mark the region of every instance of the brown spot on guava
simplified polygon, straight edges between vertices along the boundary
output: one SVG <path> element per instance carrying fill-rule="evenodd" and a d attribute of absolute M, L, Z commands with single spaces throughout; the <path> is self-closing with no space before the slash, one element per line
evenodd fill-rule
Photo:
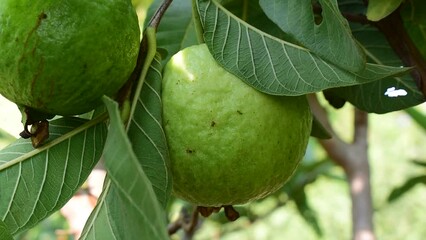
<path fill-rule="evenodd" d="M 189 154 L 191 154 L 195 153 L 195 149 L 188 149 L 190 148 L 186 149 L 186 152 Z"/>
<path fill-rule="evenodd" d="M 43 12 L 38 16 L 39 20 L 40 21 L 47 18 L 47 14 Z"/>

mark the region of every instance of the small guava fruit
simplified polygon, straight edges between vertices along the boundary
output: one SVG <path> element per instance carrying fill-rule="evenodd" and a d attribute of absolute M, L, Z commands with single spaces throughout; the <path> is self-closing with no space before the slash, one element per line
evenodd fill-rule
<path fill-rule="evenodd" d="M 198 206 L 217 207 L 239 204 L 264 197 L 280 188 L 291 176 L 304 155 L 310 134 L 312 122 L 311 112 L 305 96 L 289 97 L 272 96 L 256 90 L 217 64 L 211 55 L 206 45 L 202 44 L 186 48 L 172 57 L 165 67 L 162 90 L 163 110 L 163 123 L 171 157 L 171 170 L 173 177 L 173 191 L 175 195 Z"/>
<path fill-rule="evenodd" d="M 114 95 L 126 81 L 135 67 L 139 49 L 140 31 L 137 16 L 130 0 L 100 0 L 92 1 L 70 0 L 1 0 L 0 5 L 0 93 L 23 108 L 29 108 L 40 113 L 64 115 L 73 115 L 87 112 L 100 103 L 100 98 L 104 95 Z"/>

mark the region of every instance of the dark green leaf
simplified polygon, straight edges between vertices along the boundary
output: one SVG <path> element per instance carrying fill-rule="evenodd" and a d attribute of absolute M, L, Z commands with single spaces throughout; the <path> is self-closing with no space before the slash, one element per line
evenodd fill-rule
<path fill-rule="evenodd" d="M 37 149 L 33 148 L 30 140 L 18 139 L 12 144 L 0 151 L 0 220 L 4 220 L 12 234 L 28 229 L 62 207 L 74 194 L 84 182 L 99 159 L 103 149 L 106 133 L 106 127 L 102 118 L 91 121 L 75 118 L 61 118 L 50 122 L 50 135 L 49 142 Z"/>
<path fill-rule="evenodd" d="M 134 239 L 137 235 L 137 239 L 168 239 L 166 228 L 166 216 L 157 199 L 154 191 L 150 182 L 138 160 L 134 152 L 121 120 L 118 104 L 108 98 L 104 98 L 110 117 L 110 125 L 103 155 L 109 178 L 105 181 L 103 193 L 99 199 L 97 205 L 85 227 L 84 231 L 82 235 L 82 239 Z"/>
<path fill-rule="evenodd" d="M 415 186 L 418 184 L 422 184 L 420 183 L 426 184 L 426 175 L 421 175 L 423 176 L 419 176 L 408 179 L 403 185 L 399 187 L 394 189 L 388 197 L 388 202 L 392 202 L 396 200 L 413 188 Z"/>
<path fill-rule="evenodd" d="M 260 0 L 261 7 L 271 20 L 281 28 L 281 30 L 289 34 L 305 47 L 322 58 L 342 68 L 351 72 L 358 72 L 363 70 L 366 62 L 366 58 L 364 53 L 352 35 L 348 22 L 341 14 L 338 8 L 336 0 L 320 0 L 321 8 L 321 23 L 316 23 L 311 1 L 301 0 Z"/>
<path fill-rule="evenodd" d="M 224 8 L 215 0 L 197 0 L 197 7 L 204 32 L 204 38 L 213 56 L 224 68 L 238 76 L 252 86 L 260 91 L 275 95 L 285 95 L 292 96 L 315 92 L 334 87 L 355 85 L 377 80 L 405 72 L 409 69 L 367 64 L 364 70 L 355 74 L 341 69 L 320 58 L 305 48 L 282 40 L 267 34 L 249 25 Z"/>
<path fill-rule="evenodd" d="M 425 98 L 418 88 L 413 78 L 409 74 L 396 77 L 389 77 L 382 80 L 355 86 L 346 87 L 327 90 L 327 94 L 332 95 L 336 98 L 340 98 L 348 101 L 358 108 L 367 112 L 381 113 L 385 113 L 402 109 L 417 105 L 425 101 Z M 352 23 L 351 26 L 354 35 L 363 46 L 367 54 L 369 62 L 386 65 L 402 66 L 402 62 L 389 45 L 384 35 L 374 27 L 366 25 Z M 353 9 L 360 10 L 365 7 L 361 1 L 345 1 L 344 10 Z M 353 12 L 354 15 L 359 12 Z"/>
<path fill-rule="evenodd" d="M 331 137 L 331 135 L 322 125 L 316 118 L 314 115 L 312 126 L 311 133 L 310 135 L 313 137 L 315 137 L 321 139 L 330 139 Z"/>
<path fill-rule="evenodd" d="M 418 166 L 425 167 L 426 167 L 426 161 L 413 160 L 412 163 Z"/>
<path fill-rule="evenodd" d="M 136 156 L 152 184 L 158 200 L 165 209 L 171 193 L 171 177 L 169 171 L 169 155 L 165 135 L 162 126 L 162 112 L 161 91 L 162 71 L 161 60 L 158 53 L 151 64 L 146 77 L 141 91 L 139 100 L 128 131 L 128 135 L 133 147 L 133 150 Z"/>
<path fill-rule="evenodd" d="M 426 40 L 426 14 L 424 14 L 426 11 L 426 5 L 424 0 L 411 0 L 406 2 L 402 5 L 401 12 L 401 16 L 403 20 L 405 28 L 409 35 L 412 40 L 424 58 L 426 57 L 426 44 L 424 44 Z"/>
<path fill-rule="evenodd" d="M 343 108 L 342 107 L 345 105 L 346 101 L 347 100 L 341 97 L 340 97 L 333 93 L 333 91 L 329 90 L 325 90 L 324 89 L 323 94 L 325 98 L 331 106 L 332 106 L 337 109 Z"/>
<path fill-rule="evenodd" d="M 13 240 L 13 238 L 8 229 L 6 225 L 3 221 L 0 220 L 0 239 L 5 240 Z"/>

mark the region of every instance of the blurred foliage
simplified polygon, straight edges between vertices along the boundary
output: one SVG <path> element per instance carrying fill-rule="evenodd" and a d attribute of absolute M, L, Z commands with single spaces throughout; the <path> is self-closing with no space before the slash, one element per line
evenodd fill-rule
<path fill-rule="evenodd" d="M 70 232 L 67 233 L 68 225 L 64 217 L 58 212 L 56 213 L 52 215 L 33 228 L 29 230 L 18 235 L 15 239 L 20 240 L 55 240 L 59 239 L 68 240 L 74 240 Z"/>
<path fill-rule="evenodd" d="M 417 124 L 425 131 L 426 131 L 426 115 L 421 112 L 415 108 L 408 108 L 410 109 L 405 109 L 405 112 L 411 117 L 413 121 Z"/>
<path fill-rule="evenodd" d="M 398 199 L 404 195 L 409 191 L 419 184 L 423 184 L 426 185 L 426 161 L 413 160 L 412 163 L 419 168 L 424 169 L 424 174 L 408 178 L 405 183 L 398 187 L 392 190 L 392 191 L 388 197 L 388 202 L 392 202 Z M 413 121 L 425 131 L 426 131 L 426 116 L 421 112 L 415 108 L 409 108 L 404 111 L 411 117 Z"/>

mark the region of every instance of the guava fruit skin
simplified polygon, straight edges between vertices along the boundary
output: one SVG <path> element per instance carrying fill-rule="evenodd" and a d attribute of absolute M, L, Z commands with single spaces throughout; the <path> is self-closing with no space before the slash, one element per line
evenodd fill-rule
<path fill-rule="evenodd" d="M 22 107 L 28 107 L 44 113 L 63 115 L 71 115 L 83 113 L 92 109 L 99 103 L 102 95 L 114 95 L 128 78 L 135 66 L 139 48 L 140 33 L 137 16 L 131 2 L 126 0 L 106 0 L 90 1 L 68 0 L 1 0 L 0 5 L 0 94 Z"/>
<path fill-rule="evenodd" d="M 173 181 L 173 194 L 195 205 L 219 207 L 225 205 L 243 204 L 253 200 L 262 198 L 279 189 L 291 176 L 305 153 L 312 125 L 312 116 L 305 96 L 293 97 L 272 96 L 259 92 L 219 66 L 211 56 L 205 44 L 185 48 L 172 57 L 165 67 L 162 90 L 163 112 L 163 124 L 170 152 Z"/>

